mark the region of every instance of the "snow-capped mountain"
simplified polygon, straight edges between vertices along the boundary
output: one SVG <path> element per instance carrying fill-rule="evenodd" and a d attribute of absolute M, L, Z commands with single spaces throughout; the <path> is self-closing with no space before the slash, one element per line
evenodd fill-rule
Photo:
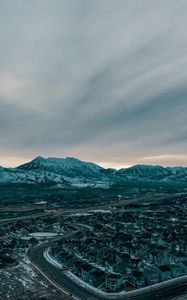
<path fill-rule="evenodd" d="M 54 174 L 49 172 L 42 172 L 38 170 L 34 170 L 36 171 L 31 170 L 27 171 L 16 168 L 12 169 L 11 168 L 7 169 L 3 168 L 4 169 L 0 169 L 0 184 L 26 184 L 45 183 L 67 183 L 67 181 L 61 176 L 57 174 L 54 177 Z"/>
<path fill-rule="evenodd" d="M 79 159 L 69 157 L 65 158 L 48 158 L 46 159 L 40 156 L 30 162 L 25 164 L 18 167 L 19 169 L 28 170 L 40 170 L 49 171 L 58 174 L 66 173 L 69 174 L 69 172 L 74 172 L 74 175 L 77 171 L 79 175 L 83 172 L 83 173 L 88 175 L 92 175 L 95 173 L 97 173 L 103 169 L 103 168 L 93 163 L 80 161 Z"/>
<path fill-rule="evenodd" d="M 128 176 L 129 177 L 147 178 L 156 179 L 161 179 L 166 177 L 170 175 L 170 171 L 168 169 L 161 166 L 143 165 L 136 165 L 129 168 L 119 170 L 119 174 Z"/>
<path fill-rule="evenodd" d="M 46 159 L 42 157 L 38 157 L 31 161 L 14 169 L 8 168 L 4 168 L 0 169 L 0 183 L 3 184 L 9 183 L 11 184 L 18 183 L 31 184 L 35 183 L 44 184 L 68 184 L 84 186 L 85 185 L 101 185 L 108 184 L 104 175 L 103 172 L 105 169 L 93 163 L 81 161 L 75 158 L 50 158 Z"/>
<path fill-rule="evenodd" d="M 38 157 L 30 162 L 20 166 L 16 169 L 27 171 L 37 171 L 46 174 L 47 171 L 49 177 L 49 174 L 53 174 L 53 179 L 56 183 L 57 178 L 59 183 L 59 177 L 62 179 L 63 183 L 66 182 L 73 184 L 94 183 L 104 181 L 104 177 L 102 173 L 103 168 L 93 163 L 88 162 L 84 162 L 75 158 L 68 157 L 66 158 L 48 158 L 46 159 L 42 157 Z"/>
<path fill-rule="evenodd" d="M 16 168 L 0 168 L 0 184 L 47 184 L 56 185 L 60 184 L 61 186 L 68 185 L 72 185 L 80 187 L 86 186 L 107 187 L 111 185 L 120 183 L 125 185 L 129 181 L 158 183 L 184 183 L 187 187 L 187 168 L 179 167 L 168 167 L 144 165 L 136 165 L 132 167 L 118 170 L 102 168 L 96 164 L 89 162 L 84 162 L 78 159 L 69 157 L 65 158 L 44 158 L 39 156 L 33 160 Z"/>
<path fill-rule="evenodd" d="M 136 165 L 126 169 L 121 169 L 118 171 L 118 175 L 126 177 L 136 179 L 152 180 L 164 182 L 169 181 L 169 182 L 176 181 L 183 182 L 187 182 L 187 168 L 183 167 L 164 167 L 160 166 L 144 165 Z"/>

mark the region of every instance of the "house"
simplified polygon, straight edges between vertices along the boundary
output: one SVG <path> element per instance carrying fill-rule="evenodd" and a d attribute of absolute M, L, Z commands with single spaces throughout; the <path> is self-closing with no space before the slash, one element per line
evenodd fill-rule
<path fill-rule="evenodd" d="M 124 280 L 124 277 L 122 275 L 118 274 L 112 274 L 108 275 L 105 279 L 105 287 L 109 290 L 116 290 L 120 289 L 121 286 Z"/>
<path fill-rule="evenodd" d="M 84 264 L 81 260 L 74 258 L 74 260 L 72 262 L 72 271 L 74 271 L 74 272 L 79 274 L 82 273 L 82 266 L 84 266 Z"/>
<path fill-rule="evenodd" d="M 176 252 L 174 256 L 175 257 L 177 261 L 185 261 L 186 259 L 186 254 L 184 252 L 180 251 L 178 252 Z"/>
<path fill-rule="evenodd" d="M 82 261 L 81 261 L 72 255 L 68 255 L 64 257 L 65 259 L 65 265 L 73 271 L 77 271 L 77 263 L 80 262 L 82 263 Z"/>
<path fill-rule="evenodd" d="M 125 253 L 120 253 L 122 254 L 116 254 L 116 259 L 117 263 L 126 263 L 127 265 L 131 264 L 131 256 L 129 254 Z"/>
<path fill-rule="evenodd" d="M 159 281 L 159 277 L 160 271 L 156 266 L 152 266 L 150 267 L 149 267 L 145 269 L 144 270 L 144 276 L 146 280 L 146 282 L 150 285 L 157 284 Z"/>
<path fill-rule="evenodd" d="M 96 258 L 96 254 L 95 251 L 92 250 L 88 252 L 87 255 L 87 259 L 90 261 L 94 262 Z"/>
<path fill-rule="evenodd" d="M 141 260 L 141 259 L 136 258 L 132 258 L 131 260 L 131 264 L 133 269 L 141 268 L 143 265 L 142 261 Z"/>
<path fill-rule="evenodd" d="M 182 262 L 181 260 L 181 265 L 185 274 L 187 274 L 187 260 L 183 260 Z"/>
<path fill-rule="evenodd" d="M 172 272 L 172 277 L 174 278 L 180 276 L 185 275 L 185 273 L 182 266 L 179 264 L 170 264 L 170 268 Z"/>
<path fill-rule="evenodd" d="M 169 265 L 161 265 L 163 266 L 159 266 L 158 268 L 160 271 L 160 281 L 164 281 L 172 279 L 172 273 L 171 269 Z"/>
<path fill-rule="evenodd" d="M 128 280 L 131 284 L 137 288 L 141 288 L 145 286 L 145 280 L 143 272 L 141 272 L 137 270 L 133 270 L 131 274 L 128 276 Z"/>
<path fill-rule="evenodd" d="M 105 280 L 105 272 L 101 270 L 97 269 L 93 270 L 90 274 L 90 279 L 93 286 L 97 287 L 102 284 Z"/>
<path fill-rule="evenodd" d="M 67 254 L 64 250 L 54 251 L 54 249 L 51 249 L 51 252 L 52 256 L 57 256 L 59 260 L 63 263 L 67 260 L 63 259 L 67 256 Z"/>
<path fill-rule="evenodd" d="M 81 274 L 82 279 L 86 281 L 87 282 L 92 283 L 93 279 L 94 280 L 91 274 L 94 270 L 95 272 L 95 268 L 92 266 L 88 264 L 84 264 L 80 266 Z"/>
<path fill-rule="evenodd" d="M 69 266 L 72 267 L 72 261 L 74 258 L 75 257 L 71 254 L 65 253 L 67 254 L 63 254 L 65 255 L 63 256 L 64 255 L 60 256 L 60 260 Z"/>
<path fill-rule="evenodd" d="M 112 266 L 112 270 L 113 272 L 123 274 L 125 271 L 127 267 L 126 263 L 124 262 L 121 262 L 117 263 Z"/>

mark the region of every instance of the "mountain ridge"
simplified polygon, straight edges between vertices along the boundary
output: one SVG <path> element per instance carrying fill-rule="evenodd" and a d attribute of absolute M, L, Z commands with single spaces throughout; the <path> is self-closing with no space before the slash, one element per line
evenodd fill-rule
<path fill-rule="evenodd" d="M 79 187 L 87 186 L 106 187 L 116 184 L 124 184 L 128 181 L 159 183 L 184 183 L 187 187 L 187 167 L 165 167 L 158 165 L 149 165 L 139 164 L 126 168 L 122 168 L 118 170 L 110 168 L 106 169 L 92 162 L 85 162 L 73 157 L 59 158 L 52 157 L 46 158 L 39 156 L 32 160 L 15 168 L 0 168 L 0 184 L 14 184 L 18 183 L 23 184 L 48 184 L 55 185 L 59 184 L 64 185 L 73 185 Z"/>

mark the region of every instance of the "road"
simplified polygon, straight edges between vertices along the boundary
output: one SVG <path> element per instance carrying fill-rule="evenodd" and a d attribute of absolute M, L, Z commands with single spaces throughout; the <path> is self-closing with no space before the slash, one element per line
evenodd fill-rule
<path fill-rule="evenodd" d="M 4 219 L 0 219 L 0 224 L 4 224 L 13 223 L 19 221 L 26 221 L 32 219 L 43 218 L 48 216 L 49 217 L 53 217 L 63 215 L 63 216 L 67 216 L 70 214 L 83 213 L 87 213 L 91 211 L 98 210 L 98 208 L 94 207 L 92 208 L 86 208 L 66 209 L 62 208 L 60 209 L 54 209 L 47 211 L 46 209 L 45 212 L 31 214 L 24 216 L 8 218 Z M 145 198 L 151 195 L 144 196 L 146 195 L 140 196 L 140 195 L 136 198 L 131 199 L 130 196 L 128 200 L 127 198 L 120 200 L 118 198 L 118 201 L 115 200 L 109 203 L 99 206 L 99 209 L 107 209 L 107 210 L 112 207 L 118 207 L 122 205 L 125 206 L 129 205 L 129 204 L 141 202 L 141 201 L 147 199 Z M 167 197 L 171 198 L 171 197 L 170 193 Z M 160 196 L 158 196 L 159 198 L 160 200 Z"/>
<path fill-rule="evenodd" d="M 0 224 L 5 224 L 12 223 L 20 221 L 24 221 L 34 219 L 41 218 L 49 216 L 52 216 L 56 214 L 49 212 L 51 213 L 47 212 L 41 212 L 43 213 L 39 213 L 25 216 L 15 217 L 11 218 L 3 219 L 0 220 Z"/>
<path fill-rule="evenodd" d="M 130 292 L 125 295 L 115 295 L 109 294 L 107 295 L 97 294 L 92 290 L 84 287 L 79 284 L 68 277 L 64 271 L 59 269 L 46 260 L 43 255 L 44 251 L 51 245 L 52 241 L 43 244 L 35 247 L 31 250 L 29 257 L 32 264 L 35 268 L 59 290 L 63 293 L 67 293 L 72 294 L 72 299 L 89 300 L 107 300 L 111 299 L 120 300 L 126 299 L 137 300 L 161 300 L 170 295 L 173 296 L 181 293 L 187 290 L 187 278 L 182 278 L 175 282 L 165 282 L 165 286 L 162 286 L 158 288 L 150 287 L 146 290 L 138 290 Z"/>

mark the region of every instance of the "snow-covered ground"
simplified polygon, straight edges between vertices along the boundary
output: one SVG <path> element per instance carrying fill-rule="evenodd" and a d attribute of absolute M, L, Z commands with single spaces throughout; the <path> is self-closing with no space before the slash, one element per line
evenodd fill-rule
<path fill-rule="evenodd" d="M 50 238 L 54 237 L 58 235 L 57 233 L 47 232 L 37 232 L 33 233 L 30 233 L 29 236 L 39 239 L 42 238 Z"/>
<path fill-rule="evenodd" d="M 177 300 L 187 300 L 187 293 L 186 295 L 181 296 L 174 298 Z"/>
<path fill-rule="evenodd" d="M 102 214 L 111 213 L 109 214 L 113 213 L 109 210 L 99 209 L 93 209 L 88 212 L 93 213 L 104 213 Z"/>
<path fill-rule="evenodd" d="M 46 260 L 57 268 L 59 269 L 63 269 L 62 265 L 55 259 L 49 254 L 50 249 L 48 248 L 44 251 L 43 255 Z"/>
<path fill-rule="evenodd" d="M 0 270 L 0 299 L 3 300 L 7 299 L 14 300 L 21 300 L 38 299 L 45 295 L 49 295 L 51 294 L 56 295 L 56 291 L 51 291 L 46 281 L 41 280 L 31 267 L 28 260 L 26 256 L 19 264 L 12 267 L 5 268 Z M 32 296 L 35 297 L 36 298 L 32 298 Z"/>

